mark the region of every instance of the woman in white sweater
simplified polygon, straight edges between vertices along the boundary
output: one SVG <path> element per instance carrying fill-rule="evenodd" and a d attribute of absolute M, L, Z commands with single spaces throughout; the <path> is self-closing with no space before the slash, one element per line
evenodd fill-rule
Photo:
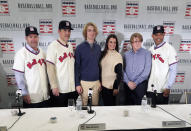
<path fill-rule="evenodd" d="M 112 34 L 110 34 L 107 38 L 104 50 L 102 53 L 101 62 L 100 60 L 101 72 L 101 76 L 102 90 L 102 94 L 103 102 L 105 106 L 115 106 L 116 96 L 118 93 L 119 92 L 118 87 L 122 79 L 122 64 L 123 62 L 121 54 L 118 53 L 118 40 L 116 35 Z"/>

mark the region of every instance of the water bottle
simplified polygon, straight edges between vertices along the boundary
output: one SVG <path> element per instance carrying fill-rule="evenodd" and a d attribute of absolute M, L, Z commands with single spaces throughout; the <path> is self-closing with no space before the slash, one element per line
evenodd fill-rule
<path fill-rule="evenodd" d="M 82 101 L 80 96 L 79 95 L 76 101 L 76 110 L 79 111 L 82 109 Z"/>
<path fill-rule="evenodd" d="M 141 105 L 143 110 L 146 110 L 147 106 L 147 99 L 145 94 L 143 98 L 142 97 Z"/>

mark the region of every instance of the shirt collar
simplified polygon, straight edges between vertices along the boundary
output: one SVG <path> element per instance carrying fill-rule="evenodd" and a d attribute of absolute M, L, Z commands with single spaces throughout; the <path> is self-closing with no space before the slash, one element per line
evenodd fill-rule
<path fill-rule="evenodd" d="M 68 43 L 67 43 L 64 41 L 59 37 L 57 41 L 62 45 L 66 47 L 68 47 Z"/>
<path fill-rule="evenodd" d="M 92 45 L 93 48 L 97 42 L 96 39 L 93 43 L 93 47 Z M 86 40 L 85 41 L 90 47 L 90 43 Z"/>
<path fill-rule="evenodd" d="M 33 49 L 30 45 L 26 44 L 26 48 L 30 51 L 35 54 L 38 54 L 39 52 L 39 48 L 37 51 Z"/>
<path fill-rule="evenodd" d="M 111 54 L 117 52 L 116 50 L 109 50 L 108 48 L 107 52 Z"/>
<path fill-rule="evenodd" d="M 154 44 L 154 49 L 160 48 L 162 46 L 167 42 L 165 42 L 164 41 L 158 45 Z"/>
<path fill-rule="evenodd" d="M 94 44 L 98 43 L 97 42 L 96 39 L 93 43 Z M 90 44 L 86 39 L 85 41 L 89 44 Z"/>
<path fill-rule="evenodd" d="M 135 53 L 139 53 L 142 49 L 142 46 L 140 49 L 135 52 L 134 51 L 132 48 L 131 52 L 137 54 Z"/>
<path fill-rule="evenodd" d="M 59 37 L 58 39 L 62 44 L 66 45 L 68 44 Z"/>

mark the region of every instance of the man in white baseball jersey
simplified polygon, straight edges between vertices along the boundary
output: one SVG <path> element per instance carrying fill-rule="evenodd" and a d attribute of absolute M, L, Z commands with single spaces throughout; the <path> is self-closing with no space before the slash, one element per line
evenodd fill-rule
<path fill-rule="evenodd" d="M 66 107 L 68 104 L 68 99 L 72 99 L 76 100 L 78 95 L 76 91 L 75 90 L 74 71 L 74 56 L 72 44 L 68 42 L 71 32 L 72 29 L 71 24 L 69 21 L 61 21 L 59 24 L 58 32 L 59 34 L 59 38 L 51 43 L 48 47 L 46 60 L 47 62 L 47 70 L 50 83 L 52 91 L 52 96 L 54 105 L 53 106 L 61 107 L 62 106 Z"/>
<path fill-rule="evenodd" d="M 152 97 L 153 95 L 154 90 L 156 90 L 157 94 L 155 95 L 157 96 L 156 100 L 156 104 L 168 104 L 168 100 L 170 92 L 170 88 L 171 88 L 175 80 L 176 76 L 177 59 L 177 55 L 176 51 L 173 46 L 166 42 L 164 40 L 165 33 L 164 32 L 164 27 L 159 25 L 153 28 L 153 32 L 152 37 L 154 41 L 155 44 L 150 48 L 150 50 L 152 54 L 152 67 L 148 85 L 148 90 L 147 88 L 148 93 L 148 97 Z"/>
<path fill-rule="evenodd" d="M 48 91 L 48 86 L 46 69 L 46 65 L 45 61 L 46 57 L 45 54 L 42 49 L 41 50 L 38 46 L 39 39 L 38 34 L 36 27 L 30 26 L 25 28 L 25 33 L 26 37 L 25 38 L 27 43 L 25 47 L 21 48 L 15 55 L 13 69 L 15 73 L 16 80 L 18 87 L 18 88 L 22 90 L 23 102 L 23 107 L 26 108 L 32 108 L 47 107 L 49 102 L 48 99 L 49 98 Z"/>

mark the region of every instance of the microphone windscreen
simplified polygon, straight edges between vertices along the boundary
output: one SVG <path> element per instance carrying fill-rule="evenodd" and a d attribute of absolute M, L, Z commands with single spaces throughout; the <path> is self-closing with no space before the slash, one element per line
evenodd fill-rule
<path fill-rule="evenodd" d="M 89 87 L 88 94 L 88 95 L 92 94 L 91 95 L 93 94 L 93 90 L 90 88 Z"/>
<path fill-rule="evenodd" d="M 23 90 L 19 89 L 16 91 L 16 95 L 21 96 L 22 96 L 22 91 Z"/>

